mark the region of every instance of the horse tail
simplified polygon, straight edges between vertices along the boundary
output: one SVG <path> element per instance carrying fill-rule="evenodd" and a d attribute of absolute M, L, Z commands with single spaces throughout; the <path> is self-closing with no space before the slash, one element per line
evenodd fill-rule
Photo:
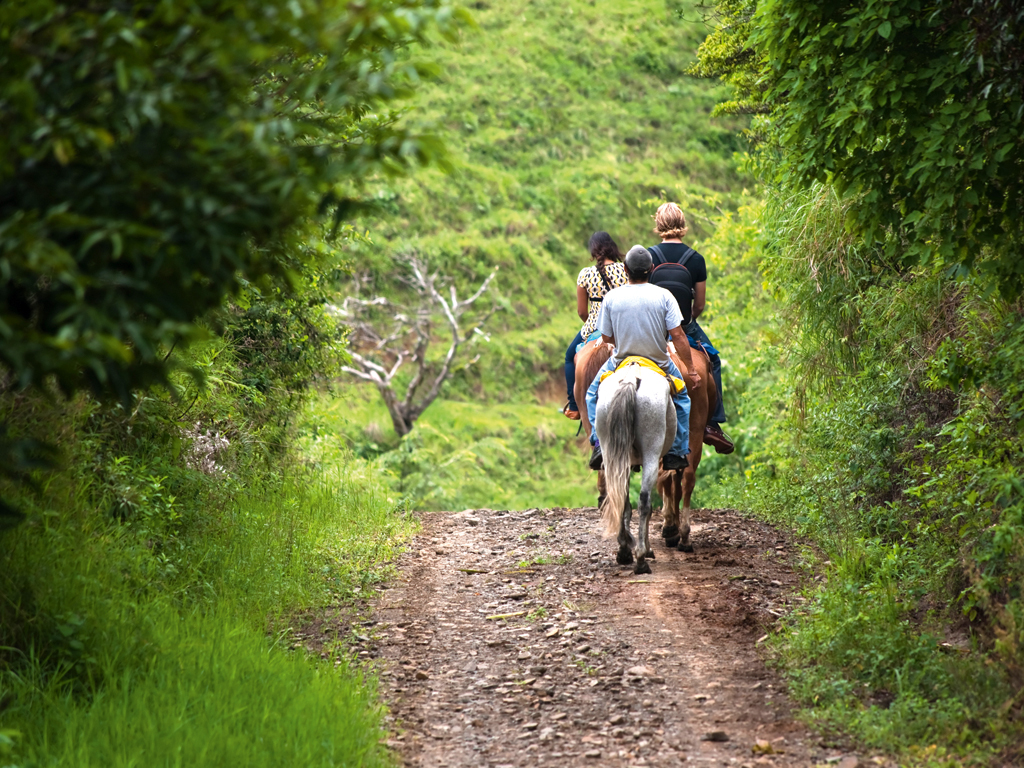
<path fill-rule="evenodd" d="M 602 520 L 605 537 L 616 536 L 619 530 L 628 492 L 632 450 L 635 440 L 635 418 L 637 398 L 637 387 L 631 379 L 619 382 L 608 403 L 606 415 L 608 426 L 605 439 L 601 444 L 607 491 L 602 511 Z"/>

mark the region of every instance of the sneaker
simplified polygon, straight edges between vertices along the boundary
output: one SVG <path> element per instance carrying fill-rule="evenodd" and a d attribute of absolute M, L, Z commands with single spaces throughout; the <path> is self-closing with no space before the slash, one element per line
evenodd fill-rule
<path fill-rule="evenodd" d="M 603 469 L 603 457 L 600 445 L 595 445 L 588 465 L 591 470 L 599 471 Z"/>
<path fill-rule="evenodd" d="M 663 469 L 667 471 L 682 470 L 688 467 L 688 461 L 686 457 L 681 457 L 674 454 L 666 454 L 663 459 Z"/>
<path fill-rule="evenodd" d="M 724 432 L 719 424 L 715 423 L 709 423 L 705 428 L 703 439 L 704 443 L 715 448 L 716 452 L 720 454 L 731 454 L 734 450 L 734 444 Z"/>
<path fill-rule="evenodd" d="M 567 403 L 562 410 L 563 415 L 565 415 L 568 419 L 577 421 L 581 420 L 580 411 L 571 409 L 571 404 Z"/>

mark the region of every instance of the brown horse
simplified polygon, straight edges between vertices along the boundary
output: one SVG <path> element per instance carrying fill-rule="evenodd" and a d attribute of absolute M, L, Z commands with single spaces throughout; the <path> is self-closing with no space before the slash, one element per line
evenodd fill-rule
<path fill-rule="evenodd" d="M 574 389 L 575 400 L 580 406 L 580 413 L 582 425 L 585 433 L 589 439 L 593 428 L 589 422 L 586 404 L 586 392 L 598 372 L 611 356 L 613 349 L 612 345 L 603 343 L 599 338 L 585 344 L 576 355 L 576 379 Z M 598 507 L 602 507 L 606 494 L 605 474 L 601 470 L 598 474 Z"/>
<path fill-rule="evenodd" d="M 657 489 L 663 500 L 662 510 L 664 517 L 662 534 L 668 547 L 677 547 L 680 551 L 693 552 L 693 547 L 689 540 L 690 526 L 691 497 L 695 484 L 695 474 L 701 458 L 704 432 L 708 417 L 717 404 L 718 394 L 707 357 L 696 349 L 691 351 L 693 365 L 701 380 L 701 386 L 696 390 L 690 390 L 691 406 L 689 421 L 689 444 L 688 467 L 682 471 L 659 471 Z M 599 370 L 611 356 L 612 347 L 598 339 L 588 343 L 576 354 L 576 380 L 574 393 L 577 403 L 583 406 L 580 410 L 583 427 L 589 437 L 592 430 L 585 407 L 586 392 Z M 604 472 L 598 472 L 599 507 L 606 496 Z M 670 341 L 668 347 L 672 359 L 682 371 L 683 365 Z M 680 500 L 683 500 L 682 519 L 680 524 Z"/>

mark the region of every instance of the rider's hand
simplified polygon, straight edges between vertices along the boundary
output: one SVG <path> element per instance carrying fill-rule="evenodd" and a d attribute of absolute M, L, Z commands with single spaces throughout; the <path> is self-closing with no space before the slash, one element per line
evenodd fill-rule
<path fill-rule="evenodd" d="M 687 385 L 693 390 L 699 389 L 701 385 L 701 379 L 698 373 L 691 371 L 686 376 Z"/>

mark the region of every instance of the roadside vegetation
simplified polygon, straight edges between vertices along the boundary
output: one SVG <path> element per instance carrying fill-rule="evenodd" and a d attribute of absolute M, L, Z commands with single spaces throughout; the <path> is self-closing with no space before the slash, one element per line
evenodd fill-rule
<path fill-rule="evenodd" d="M 5 536 L 0 562 L 0 640 L 3 668 L 2 746 L 5 765 L 249 765 L 391 765 L 381 745 L 383 712 L 375 697 L 375 681 L 353 664 L 343 636 L 328 643 L 324 659 L 288 652 L 298 612 L 351 612 L 354 598 L 369 594 L 387 573 L 386 564 L 413 521 L 389 502 L 384 488 L 357 469 L 306 469 L 280 453 L 262 468 L 238 445 L 254 435 L 238 431 L 206 435 L 184 442 L 184 456 L 169 445 L 179 404 L 143 398 L 132 415 L 80 398 L 59 408 L 19 399 L 13 420 L 28 421 L 23 410 L 32 405 L 31 423 L 58 423 L 64 461 L 73 467 L 47 483 L 40 496 L 16 499 L 29 519 Z M 195 423 L 221 424 L 210 405 L 234 406 L 232 390 L 213 389 Z M 239 371 L 223 366 L 214 375 L 229 377 Z"/>
<path fill-rule="evenodd" d="M 391 766 L 373 675 L 353 663 L 344 637 L 326 638 L 322 655 L 311 659 L 290 640 L 299 623 L 354 611 L 379 583 L 414 522 L 374 475 L 344 453 L 333 464 L 312 467 L 295 448 L 296 424 L 306 398 L 344 363 L 344 328 L 327 312 L 331 280 L 346 268 L 346 246 L 361 237 L 348 220 L 366 178 L 402 173 L 443 156 L 437 140 L 399 120 L 398 105 L 432 69 L 402 53 L 411 45 L 454 35 L 466 14 L 434 0 L 373 0 L 359 5 L 299 2 L 238 2 L 212 11 L 200 4 L 4 4 L 0 12 L 0 763 L 6 766 L 260 765 Z"/>
<path fill-rule="evenodd" d="M 703 43 L 696 72 L 731 83 L 734 97 L 719 106 L 720 113 L 752 113 L 752 166 L 764 184 L 765 200 L 753 240 L 768 297 L 761 311 L 769 319 L 760 346 L 742 351 L 761 368 L 746 396 L 762 441 L 749 456 L 744 484 L 730 486 L 734 500 L 779 523 L 793 526 L 815 544 L 806 559 L 826 580 L 807 589 L 808 607 L 789 618 L 773 647 L 811 721 L 919 765 L 1018 764 L 1024 754 L 1020 717 L 1024 658 L 1024 508 L 1021 369 L 1024 326 L 1022 321 L 1019 218 L 1024 200 L 1024 143 L 1021 138 L 1020 12 L 994 4 L 885 2 L 864 6 L 727 0 L 710 11 L 718 29 Z"/>

